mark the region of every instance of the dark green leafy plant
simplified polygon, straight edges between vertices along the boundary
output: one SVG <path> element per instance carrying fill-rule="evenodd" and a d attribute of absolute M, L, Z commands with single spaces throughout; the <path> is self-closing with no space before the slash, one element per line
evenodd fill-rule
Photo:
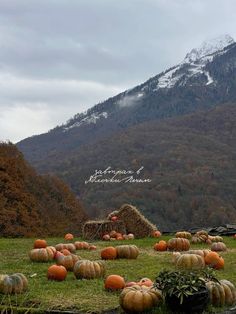
<path fill-rule="evenodd" d="M 206 282 L 211 280 L 212 281 L 218 281 L 212 269 L 207 268 L 203 270 L 195 270 L 189 271 L 185 270 L 173 271 L 169 271 L 165 270 L 160 272 L 156 279 L 154 287 L 161 290 L 164 296 L 168 295 L 169 296 L 175 295 L 180 301 L 182 305 L 184 297 L 188 297 L 188 296 L 200 291 L 206 289 Z"/>

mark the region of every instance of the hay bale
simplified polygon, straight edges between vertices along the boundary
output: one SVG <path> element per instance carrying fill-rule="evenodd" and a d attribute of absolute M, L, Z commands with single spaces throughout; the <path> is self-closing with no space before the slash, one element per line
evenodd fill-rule
<path fill-rule="evenodd" d="M 122 205 L 117 215 L 118 219 L 123 221 L 126 229 L 127 234 L 128 233 L 132 233 L 134 234 L 136 238 L 141 238 L 149 236 L 151 236 L 153 232 L 157 230 L 157 227 L 149 221 L 141 214 L 137 208 L 129 204 L 125 204 L 123 205 Z"/>
<path fill-rule="evenodd" d="M 83 231 L 82 229 L 83 234 L 83 238 L 89 240 L 97 239 L 101 239 L 104 234 L 109 233 L 113 230 L 114 230 L 120 233 L 125 234 L 126 232 L 125 226 L 123 221 L 121 220 L 117 221 L 101 220 L 99 221 L 87 221 L 83 226 Z"/>

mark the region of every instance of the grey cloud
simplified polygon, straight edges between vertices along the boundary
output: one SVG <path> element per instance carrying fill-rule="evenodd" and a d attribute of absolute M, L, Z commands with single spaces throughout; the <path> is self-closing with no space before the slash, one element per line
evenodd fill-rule
<path fill-rule="evenodd" d="M 1 138 L 8 136 L 15 140 L 18 136 L 22 121 L 17 119 L 20 110 L 28 110 L 28 127 L 20 137 L 25 137 L 35 133 L 44 131 L 64 121 L 74 114 L 116 93 L 142 82 L 152 76 L 181 61 L 187 52 L 207 38 L 213 37 L 224 33 L 228 33 L 236 38 L 236 0 L 99 0 L 43 0 L 39 2 L 26 0 L 0 0 L 0 92 L 1 126 L 0 130 Z M 12 114 L 15 118 L 15 122 L 10 125 L 6 123 Z M 34 111 L 38 118 L 38 122 L 30 123 Z M 50 117 L 45 118 L 46 112 Z M 40 115 L 40 109 L 44 114 Z"/>

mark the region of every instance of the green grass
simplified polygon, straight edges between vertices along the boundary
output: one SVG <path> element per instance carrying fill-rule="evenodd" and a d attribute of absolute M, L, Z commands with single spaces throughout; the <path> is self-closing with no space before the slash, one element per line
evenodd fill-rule
<path fill-rule="evenodd" d="M 67 310 L 76 310 L 88 313 L 93 312 L 98 313 L 107 310 L 119 307 L 119 293 L 113 293 L 105 291 L 103 285 L 103 279 L 91 280 L 77 280 L 71 271 L 64 282 L 48 281 L 46 277 L 47 269 L 53 263 L 34 263 L 29 260 L 28 253 L 32 246 L 35 239 L 12 239 L 0 238 L 0 274 L 10 274 L 16 272 L 22 272 L 29 278 L 29 288 L 26 294 L 15 296 L 6 296 L 0 295 L 0 310 L 8 307 L 17 308 L 19 314 L 22 307 L 24 313 L 26 312 L 25 308 L 29 309 L 29 313 L 33 312 L 33 309 L 43 311 L 50 309 Z M 171 262 L 171 252 L 155 252 L 152 248 L 157 239 L 148 238 L 130 241 L 104 242 L 101 241 L 93 242 L 97 247 L 97 251 L 77 251 L 77 254 L 83 258 L 95 260 L 100 258 L 100 249 L 106 246 L 132 243 L 138 246 L 141 252 L 136 260 L 124 260 L 106 261 L 107 271 L 107 275 L 112 274 L 118 274 L 124 277 L 128 281 L 137 281 L 143 277 L 148 277 L 154 280 L 159 271 L 166 269 L 175 269 Z M 225 237 L 224 241 L 228 248 L 227 252 L 221 254 L 225 260 L 225 269 L 217 272 L 218 279 L 226 278 L 236 284 L 236 241 L 229 237 Z M 61 238 L 48 238 L 48 245 L 53 245 L 65 241 Z M 209 246 L 203 245 L 192 245 L 192 248 L 206 248 Z M 164 307 L 154 312 L 157 313 L 167 313 Z M 171 236 L 162 236 L 160 239 L 168 240 Z M 30 278 L 31 275 L 36 273 L 36 277 Z"/>

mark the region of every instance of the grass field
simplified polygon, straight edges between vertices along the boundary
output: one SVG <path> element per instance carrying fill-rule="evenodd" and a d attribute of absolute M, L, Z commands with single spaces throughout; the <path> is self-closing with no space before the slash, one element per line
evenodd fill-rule
<path fill-rule="evenodd" d="M 28 292 L 22 295 L 8 297 L 0 294 L 0 308 L 2 311 L 7 308 L 17 308 L 18 314 L 21 308 L 26 309 L 27 307 L 29 313 L 35 312 L 39 312 L 43 313 L 47 310 L 76 310 L 83 313 L 98 313 L 119 307 L 119 293 L 113 293 L 105 291 L 103 285 L 103 279 L 91 280 L 77 280 L 71 272 L 67 276 L 66 280 L 62 282 L 48 281 L 46 277 L 47 269 L 53 263 L 34 263 L 29 260 L 28 253 L 33 245 L 34 239 L 12 239 L 0 238 L 0 274 L 10 274 L 16 272 L 22 272 L 29 278 L 29 286 Z M 146 238 L 129 241 L 103 242 L 101 241 L 93 242 L 97 247 L 97 251 L 77 251 L 77 254 L 83 258 L 95 260 L 100 258 L 100 249 L 106 246 L 132 243 L 138 246 L 141 252 L 136 260 L 124 260 L 106 261 L 107 271 L 107 275 L 112 274 L 118 274 L 124 277 L 128 281 L 136 281 L 144 277 L 148 277 L 154 280 L 159 271 L 166 269 L 173 269 L 174 267 L 171 262 L 171 252 L 157 252 L 152 249 L 156 239 L 150 238 Z M 236 241 L 229 237 L 224 237 L 224 241 L 228 248 L 227 252 L 221 254 L 225 260 L 225 269 L 216 272 L 219 279 L 225 278 L 236 284 Z M 65 241 L 61 238 L 47 238 L 48 245 L 54 245 Z M 207 248 L 207 244 L 201 245 L 192 245 L 191 248 Z M 164 307 L 154 312 L 157 313 L 167 313 Z M 171 236 L 163 236 L 160 239 L 168 240 Z M 38 274 L 34 277 L 30 278 L 31 274 Z M 24 314 L 27 311 L 23 310 Z"/>

